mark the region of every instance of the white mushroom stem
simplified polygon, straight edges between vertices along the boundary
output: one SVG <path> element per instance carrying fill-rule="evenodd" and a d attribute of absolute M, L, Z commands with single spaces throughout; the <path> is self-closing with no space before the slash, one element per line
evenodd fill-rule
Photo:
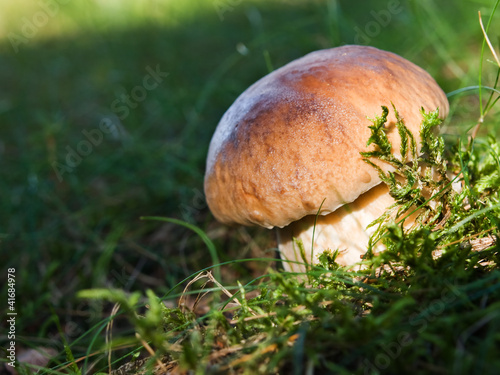
<path fill-rule="evenodd" d="M 332 213 L 324 216 L 307 216 L 278 230 L 278 245 L 285 270 L 295 272 L 305 272 L 304 259 L 295 240 L 301 240 L 304 246 L 306 263 L 318 264 L 318 257 L 325 250 L 339 250 L 339 256 L 335 259 L 337 263 L 343 266 L 352 266 L 361 261 L 362 256 L 366 253 L 370 236 L 375 232 L 377 226 L 366 228 L 370 223 L 382 216 L 395 201 L 389 194 L 389 190 L 385 184 L 381 183 L 358 197 L 354 202 L 344 205 Z M 414 224 L 419 213 L 415 212 L 405 219 L 404 226 L 406 230 Z M 455 192 L 460 193 L 462 189 L 462 179 L 457 179 L 451 187 Z M 383 244 L 379 244 L 373 249 L 377 252 L 385 250 Z M 429 198 L 436 192 L 423 191 L 424 198 Z M 452 182 L 456 176 L 448 171 L 448 177 Z M 435 202 L 430 200 L 429 205 L 434 208 Z M 422 166 L 421 174 L 426 171 Z M 435 172 L 435 179 L 440 178 Z"/>
<path fill-rule="evenodd" d="M 349 266 L 361 261 L 361 256 L 367 252 L 369 238 L 377 227 L 365 228 L 372 222 L 381 216 L 395 200 L 389 195 L 386 184 L 380 184 L 362 195 L 353 202 L 345 205 L 325 216 L 318 216 L 314 226 L 316 216 L 307 216 L 283 228 L 278 230 L 278 244 L 285 270 L 296 272 L 305 272 L 304 260 L 296 243 L 293 239 L 301 240 L 304 246 L 307 263 L 318 263 L 318 256 L 326 249 L 334 250 L 338 249 L 340 253 L 336 260 L 340 265 Z M 314 232 L 314 244 L 312 243 Z"/>

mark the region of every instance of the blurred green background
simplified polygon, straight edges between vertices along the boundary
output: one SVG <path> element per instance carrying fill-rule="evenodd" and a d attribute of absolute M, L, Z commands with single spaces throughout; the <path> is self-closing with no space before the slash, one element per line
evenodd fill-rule
<path fill-rule="evenodd" d="M 482 35 L 478 20 L 478 9 L 486 22 L 495 1 L 464 1 L 424 0 L 420 1 L 262 0 L 0 0 L 0 235 L 2 298 L 6 302 L 6 268 L 16 267 L 17 334 L 19 346 L 49 345 L 61 349 L 54 316 L 59 316 L 64 332 L 76 353 L 85 353 L 88 342 L 77 338 L 106 315 L 74 297 L 78 290 L 94 287 L 116 287 L 130 291 L 151 288 L 160 296 L 185 277 L 211 264 L 211 258 L 202 241 L 187 229 L 172 224 L 140 220 L 141 216 L 157 215 L 178 218 L 200 226 L 216 243 L 221 261 L 239 258 L 274 256 L 271 231 L 252 228 L 228 228 L 215 222 L 203 199 L 204 164 L 210 138 L 222 114 L 245 88 L 272 70 L 311 51 L 346 44 L 368 44 L 397 53 L 428 70 L 446 92 L 477 85 Z M 479 114 L 477 91 L 451 96 L 452 113 L 442 129 L 451 143 L 475 124 Z M 222 268 L 223 280 L 228 283 L 258 275 L 268 264 L 250 262 Z M 483 81 L 493 86 L 495 69 L 485 60 Z M 497 49 L 500 25 L 498 14 L 489 32 Z M 491 112 L 483 133 L 493 131 L 500 120 Z M 6 309 L 6 303 L 0 300 L 0 311 Z"/>

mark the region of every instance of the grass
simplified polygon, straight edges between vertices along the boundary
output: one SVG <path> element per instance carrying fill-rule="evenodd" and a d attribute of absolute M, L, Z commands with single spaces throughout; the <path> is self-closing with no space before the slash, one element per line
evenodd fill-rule
<path fill-rule="evenodd" d="M 468 246 L 451 244 L 444 260 L 401 258 L 391 251 L 380 261 L 411 266 L 410 270 L 361 280 L 339 269 L 316 269 L 311 275 L 312 288 L 303 288 L 292 275 L 274 272 L 274 244 L 267 230 L 224 227 L 213 220 L 203 200 L 202 183 L 208 142 L 221 115 L 245 88 L 271 70 L 310 51 L 355 41 L 357 27 L 364 29 L 387 4 L 371 1 L 362 8 L 345 1 L 243 1 L 231 7 L 221 21 L 212 1 L 155 2 L 146 0 L 134 2 L 74 1 L 59 5 L 57 12 L 15 51 L 8 33 L 22 34 L 25 19 L 31 20 L 40 9 L 37 2 L 5 0 L 0 17 L 0 172 L 0 222 L 2 278 L 9 267 L 16 267 L 16 341 L 19 349 L 51 347 L 59 353 L 44 371 L 54 373 L 109 371 L 106 350 L 112 344 L 112 368 L 116 369 L 137 353 L 137 362 L 150 354 L 142 345 L 148 340 L 154 353 L 171 356 L 162 360 L 199 373 L 237 371 L 304 373 L 318 371 L 367 373 L 389 356 L 391 369 L 462 373 L 472 370 L 485 373 L 498 369 L 495 355 L 498 342 L 498 275 L 495 249 L 481 253 L 490 264 L 485 264 Z M 399 13 L 370 40 L 371 45 L 401 54 L 429 71 L 447 93 L 477 85 L 482 37 L 476 14 L 480 8 L 485 24 L 493 9 L 490 1 L 465 1 L 452 8 L 442 1 L 404 2 Z M 466 169 L 472 200 L 498 187 L 498 145 L 486 135 L 498 136 L 498 110 L 494 106 L 486 116 L 472 152 L 456 154 L 452 164 Z M 456 145 L 476 123 L 480 113 L 477 90 L 465 90 L 450 97 L 452 113 L 441 129 L 448 148 Z M 466 237 L 497 225 L 495 200 L 487 207 L 481 198 L 471 212 L 455 220 L 452 235 Z M 87 132 L 98 129 L 103 120 L 112 123 L 112 131 L 60 181 L 53 164 L 65 162 L 69 148 L 76 150 Z M 148 67 L 157 67 L 169 74 L 120 120 L 111 103 L 142 85 Z M 209 295 L 197 303 L 193 314 L 189 310 L 209 275 L 203 273 L 218 257 L 221 283 L 239 299 L 237 304 L 212 283 Z M 404 248 L 411 254 L 413 244 L 429 249 L 441 245 L 426 228 Z M 497 71 L 486 48 L 483 61 L 482 83 L 493 87 Z M 207 238 L 175 223 L 139 219 L 145 216 L 174 217 L 197 227 Z M 187 307 L 175 307 L 187 284 L 197 273 L 205 276 L 188 287 Z M 498 49 L 499 22 L 492 22 L 488 33 Z M 90 289 L 96 290 L 95 299 L 80 298 L 78 292 Z M 112 340 L 106 343 L 106 327 L 113 321 Z M 396 244 L 403 236 L 394 227 L 391 233 Z M 122 310 L 112 318 L 114 305 L 119 301 Z M 206 242 L 217 251 L 216 257 L 207 249 Z M 79 362 L 71 367 L 71 355 Z M 164 309 L 155 296 L 165 300 Z M 2 282 L 2 297 L 8 286 Z"/>

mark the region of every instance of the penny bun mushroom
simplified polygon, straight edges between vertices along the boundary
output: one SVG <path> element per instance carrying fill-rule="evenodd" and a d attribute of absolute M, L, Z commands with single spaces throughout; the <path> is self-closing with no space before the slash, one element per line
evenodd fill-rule
<path fill-rule="evenodd" d="M 394 201 L 373 167 L 364 162 L 360 152 L 369 151 L 366 145 L 370 132 L 371 118 L 381 114 L 381 105 L 389 106 L 393 103 L 409 130 L 418 138 L 422 116 L 420 111 L 422 107 L 427 111 L 439 109 L 440 118 L 446 118 L 449 108 L 446 95 L 426 71 L 398 55 L 367 46 L 348 45 L 313 52 L 282 67 L 262 78 L 241 94 L 223 116 L 218 125 L 211 141 L 207 158 L 205 181 L 205 192 L 208 205 L 216 219 L 225 224 L 259 225 L 268 228 L 278 227 L 278 245 L 286 270 L 304 271 L 303 258 L 299 253 L 293 238 L 300 238 L 304 244 L 307 262 L 317 262 L 317 255 L 326 249 L 341 250 L 336 262 L 343 265 L 351 265 L 359 262 L 366 250 L 371 232 L 366 230 L 367 225 L 381 215 Z M 394 114 L 390 112 L 385 126 L 394 150 L 399 150 L 400 143 Z"/>

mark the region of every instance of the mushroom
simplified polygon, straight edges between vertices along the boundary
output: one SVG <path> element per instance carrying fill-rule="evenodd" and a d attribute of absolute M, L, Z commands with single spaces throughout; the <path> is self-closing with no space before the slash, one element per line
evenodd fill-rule
<path fill-rule="evenodd" d="M 348 45 L 340 47 L 316 51 L 285 65 L 257 81 L 240 95 L 223 116 L 216 129 L 209 147 L 204 186 L 208 206 L 217 220 L 227 224 L 258 225 L 268 228 L 278 227 L 278 246 L 287 271 L 305 271 L 304 261 L 318 263 L 317 255 L 326 249 L 340 249 L 336 262 L 346 266 L 358 263 L 367 249 L 370 230 L 366 230 L 367 225 L 383 214 L 394 201 L 374 168 L 363 161 L 360 152 L 368 151 L 366 143 L 370 135 L 370 119 L 381 113 L 381 106 L 393 103 L 409 130 L 418 138 L 422 118 L 420 108 L 430 111 L 438 108 L 442 119 L 448 114 L 449 106 L 446 96 L 431 76 L 424 70 L 398 55 L 367 46 Z M 390 112 L 385 126 L 394 150 L 399 150 L 400 142 L 394 114 Z M 301 255 L 293 238 L 302 240 L 305 250 L 305 260 Z"/>

